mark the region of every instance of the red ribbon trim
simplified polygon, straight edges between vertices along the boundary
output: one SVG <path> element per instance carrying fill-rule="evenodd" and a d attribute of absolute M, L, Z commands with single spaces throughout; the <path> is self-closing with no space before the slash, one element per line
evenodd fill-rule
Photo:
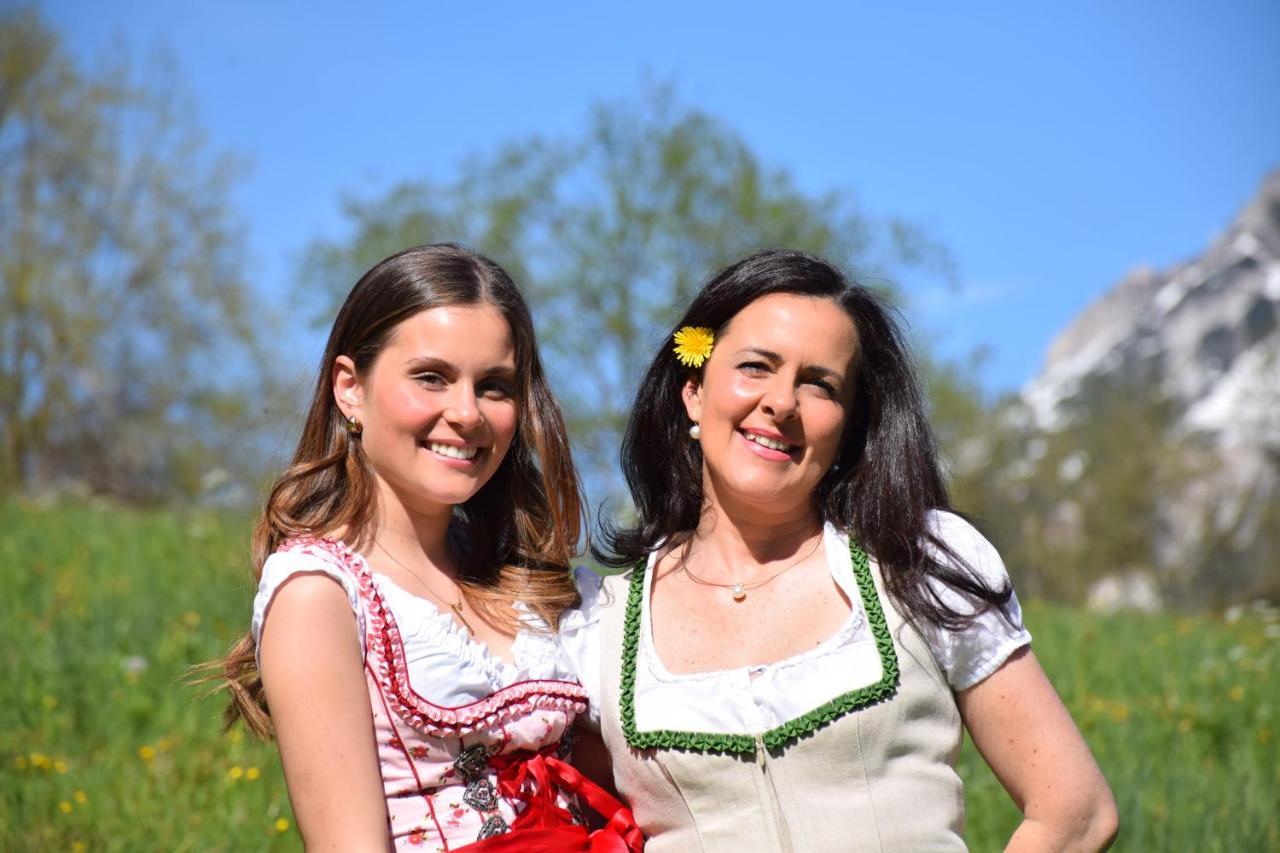
<path fill-rule="evenodd" d="M 507 800 L 523 800 L 527 805 L 511 824 L 510 832 L 455 849 L 469 853 L 638 853 L 643 850 L 644 840 L 631 812 L 616 798 L 592 782 L 570 765 L 553 756 L 540 753 L 520 752 L 492 758 L 491 763 L 498 771 L 498 790 Z M 591 808 L 607 819 L 606 826 L 593 832 L 573 822 L 573 815 L 556 803 L 557 789 L 583 798 Z"/>

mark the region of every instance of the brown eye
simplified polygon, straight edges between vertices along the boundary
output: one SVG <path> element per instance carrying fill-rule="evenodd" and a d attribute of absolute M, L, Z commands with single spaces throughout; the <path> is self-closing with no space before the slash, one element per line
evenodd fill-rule
<path fill-rule="evenodd" d="M 484 384 L 481 388 L 481 392 L 486 398 L 495 400 L 508 399 L 514 396 L 515 390 L 511 384 L 506 382 L 497 381 Z"/>

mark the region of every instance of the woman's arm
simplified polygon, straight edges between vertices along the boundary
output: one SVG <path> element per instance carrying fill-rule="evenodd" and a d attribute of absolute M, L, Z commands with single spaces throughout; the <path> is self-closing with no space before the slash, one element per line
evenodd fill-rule
<path fill-rule="evenodd" d="M 1024 647 L 1012 655 L 993 675 L 956 695 L 961 716 L 977 748 L 1025 817 L 1009 841 L 1007 851 L 1096 851 L 1108 848 L 1118 832 L 1118 814 L 1112 793 L 1088 747 L 1029 647 Z"/>
<path fill-rule="evenodd" d="M 389 849 L 388 820 L 378 765 L 371 712 L 354 614 L 341 586 L 325 575 L 305 574 L 293 577 L 277 591 L 263 626 L 260 647 L 261 672 L 293 808 L 307 850 L 384 851 Z"/>

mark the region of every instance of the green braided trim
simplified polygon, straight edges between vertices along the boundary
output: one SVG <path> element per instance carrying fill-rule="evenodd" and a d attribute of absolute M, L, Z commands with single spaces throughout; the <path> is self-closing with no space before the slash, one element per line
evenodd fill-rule
<path fill-rule="evenodd" d="M 860 592 L 866 616 L 880 654 L 883 673 L 880 681 L 843 694 L 759 736 L 765 747 L 771 750 L 781 749 L 793 741 L 810 735 L 823 726 L 844 715 L 893 697 L 899 683 L 898 661 L 881 603 L 872 578 L 866 553 L 851 540 L 850 549 L 855 579 Z M 621 669 L 620 714 L 623 731 L 628 744 L 635 749 L 660 749 L 727 754 L 754 755 L 757 749 L 757 737 L 747 735 L 662 730 L 638 732 L 635 723 L 635 698 L 636 664 L 640 636 L 642 604 L 645 580 L 645 566 L 642 562 L 633 569 L 624 619 Z"/>

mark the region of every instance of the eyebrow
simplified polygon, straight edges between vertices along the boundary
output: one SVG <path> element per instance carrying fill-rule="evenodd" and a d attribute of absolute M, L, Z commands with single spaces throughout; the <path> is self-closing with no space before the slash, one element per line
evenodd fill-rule
<path fill-rule="evenodd" d="M 780 363 L 784 360 L 780 354 L 766 349 L 755 347 L 747 347 L 738 351 L 734 355 L 749 354 L 755 354 L 775 364 Z M 843 374 L 821 365 L 812 364 L 803 366 L 802 370 L 806 372 L 843 381 Z"/>
<path fill-rule="evenodd" d="M 412 371 L 427 370 L 435 370 L 441 372 L 455 374 L 460 372 L 458 367 L 445 359 L 431 356 L 411 358 L 407 363 L 407 368 Z M 481 371 L 481 377 L 500 376 L 507 378 L 514 377 L 517 373 L 516 366 L 500 365 L 495 365 Z"/>

